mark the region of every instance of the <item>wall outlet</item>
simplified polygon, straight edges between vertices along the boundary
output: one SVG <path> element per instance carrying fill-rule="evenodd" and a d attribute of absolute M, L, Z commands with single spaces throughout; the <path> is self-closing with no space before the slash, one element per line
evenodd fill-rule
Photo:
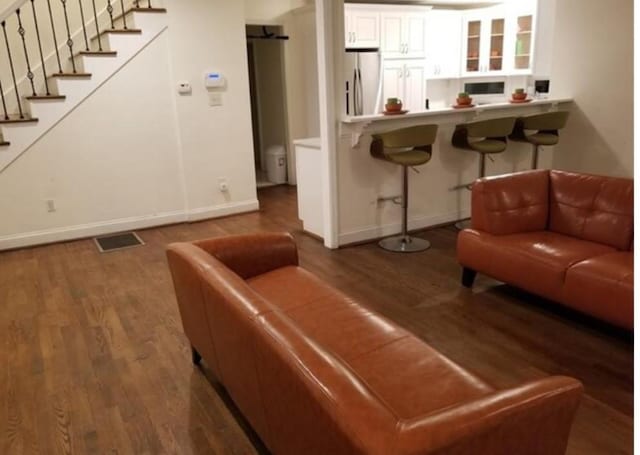
<path fill-rule="evenodd" d="M 228 182 L 226 178 L 220 178 L 218 182 L 219 190 L 224 193 L 225 193 L 229 191 L 229 186 Z"/>
<path fill-rule="evenodd" d="M 46 203 L 47 211 L 50 213 L 55 212 L 56 210 L 56 205 L 55 200 L 51 199 L 47 200 L 46 199 Z"/>

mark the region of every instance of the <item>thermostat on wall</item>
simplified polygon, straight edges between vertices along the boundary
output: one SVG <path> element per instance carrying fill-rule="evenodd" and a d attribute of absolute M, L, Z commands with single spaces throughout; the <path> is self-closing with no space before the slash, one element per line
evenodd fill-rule
<path fill-rule="evenodd" d="M 225 84 L 225 80 L 221 73 L 217 72 L 205 72 L 205 88 L 224 88 Z"/>

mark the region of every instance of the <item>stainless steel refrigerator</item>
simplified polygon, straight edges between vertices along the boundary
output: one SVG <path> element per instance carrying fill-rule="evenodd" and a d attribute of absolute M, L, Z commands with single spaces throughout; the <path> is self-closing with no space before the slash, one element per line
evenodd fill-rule
<path fill-rule="evenodd" d="M 383 74 L 382 57 L 378 48 L 366 48 L 362 49 L 348 48 L 345 50 L 344 79 L 344 84 L 346 107 L 346 114 L 352 116 L 376 114 L 382 111 L 382 78 Z"/>

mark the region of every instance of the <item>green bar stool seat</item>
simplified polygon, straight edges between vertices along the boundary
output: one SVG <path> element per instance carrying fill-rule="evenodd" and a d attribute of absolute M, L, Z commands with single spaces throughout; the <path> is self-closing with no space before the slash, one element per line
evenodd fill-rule
<path fill-rule="evenodd" d="M 370 149 L 370 153 L 374 158 L 402 166 L 403 170 L 403 183 L 402 204 L 403 214 L 401 234 L 381 240 L 378 245 L 386 250 L 396 252 L 420 252 L 430 248 L 430 242 L 424 239 L 409 236 L 408 231 L 408 169 L 425 164 L 430 161 L 432 154 L 432 146 L 435 141 L 438 129 L 438 125 L 422 125 L 413 127 L 404 128 L 372 136 L 373 140 Z"/>
<path fill-rule="evenodd" d="M 507 147 L 507 137 L 512 133 L 516 120 L 513 116 L 495 119 L 485 120 L 457 125 L 452 136 L 452 145 L 456 148 L 475 152 L 480 154 L 478 179 L 486 176 L 486 159 L 487 155 L 495 154 L 504 152 Z M 469 220 L 457 222 L 456 227 L 463 229 L 467 228 L 470 224 Z M 462 184 L 453 189 L 460 189 L 464 188 L 469 189 L 471 184 Z"/>
<path fill-rule="evenodd" d="M 537 169 L 540 149 L 543 146 L 551 146 L 556 145 L 559 141 L 559 130 L 565 127 L 570 112 L 564 111 L 557 111 L 517 118 L 514 129 L 508 139 L 519 142 L 526 142 L 532 144 L 533 149 L 532 158 L 532 169 Z"/>

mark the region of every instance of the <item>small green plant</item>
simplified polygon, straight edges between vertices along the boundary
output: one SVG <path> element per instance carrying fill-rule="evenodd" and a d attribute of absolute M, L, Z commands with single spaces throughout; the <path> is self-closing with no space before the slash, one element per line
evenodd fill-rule
<path fill-rule="evenodd" d="M 458 98 L 468 98 L 469 96 L 470 95 L 466 92 L 461 92 L 458 94 Z"/>
<path fill-rule="evenodd" d="M 402 104 L 399 98 L 388 98 L 387 100 L 387 104 L 392 105 Z"/>
<path fill-rule="evenodd" d="M 514 92 L 515 93 L 517 94 L 521 94 L 525 93 L 525 89 L 523 88 L 516 88 Z"/>

